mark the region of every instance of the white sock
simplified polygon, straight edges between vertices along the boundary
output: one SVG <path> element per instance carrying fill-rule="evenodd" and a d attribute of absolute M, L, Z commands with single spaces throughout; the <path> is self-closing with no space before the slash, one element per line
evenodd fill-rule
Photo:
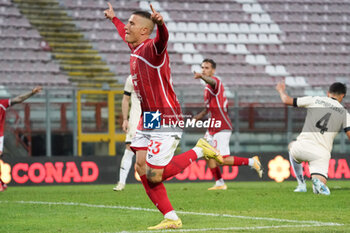
<path fill-rule="evenodd" d="M 217 180 L 215 185 L 218 186 L 223 186 L 225 183 L 222 177 L 221 179 Z"/>
<path fill-rule="evenodd" d="M 289 156 L 290 162 L 294 171 L 294 173 L 295 173 L 298 184 L 298 185 L 302 185 L 306 183 L 305 182 L 303 174 L 303 169 L 302 165 L 296 162 L 292 157 L 293 156 Z"/>
<path fill-rule="evenodd" d="M 197 159 L 204 157 L 203 156 L 203 152 L 202 148 L 198 147 L 194 147 L 193 149 L 197 155 Z"/>
<path fill-rule="evenodd" d="M 127 149 L 126 148 L 122 159 L 121 162 L 119 177 L 119 182 L 123 184 L 127 183 L 126 182 L 127 177 L 129 172 L 132 165 L 132 161 L 134 153 L 131 151 Z"/>
<path fill-rule="evenodd" d="M 252 167 L 254 165 L 254 161 L 253 158 L 249 158 L 248 165 Z"/>
<path fill-rule="evenodd" d="M 172 220 L 178 220 L 179 218 L 174 210 L 173 210 L 169 212 L 164 215 L 164 218 Z"/>

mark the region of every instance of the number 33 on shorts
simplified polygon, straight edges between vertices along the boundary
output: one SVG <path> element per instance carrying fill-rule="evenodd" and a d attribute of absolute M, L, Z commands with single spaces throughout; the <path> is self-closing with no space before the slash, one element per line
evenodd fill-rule
<path fill-rule="evenodd" d="M 161 142 L 150 140 L 150 142 L 148 146 L 148 152 L 149 152 L 155 155 L 159 153 L 160 151 L 160 147 L 162 144 Z"/>

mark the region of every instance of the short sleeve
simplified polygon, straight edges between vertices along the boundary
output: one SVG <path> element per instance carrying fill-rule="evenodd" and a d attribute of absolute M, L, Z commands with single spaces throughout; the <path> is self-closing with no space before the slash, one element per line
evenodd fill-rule
<path fill-rule="evenodd" d="M 204 99 L 205 107 L 208 108 L 209 108 L 209 104 L 211 96 L 207 88 L 205 88 L 204 93 Z"/>
<path fill-rule="evenodd" d="M 11 103 L 10 99 L 1 99 L 0 102 L 0 107 L 4 108 L 5 111 L 9 106 L 10 108 Z"/>
<path fill-rule="evenodd" d="M 123 91 L 131 94 L 133 92 L 134 88 L 132 82 L 132 77 L 133 76 L 129 75 L 125 83 L 124 89 L 125 90 Z"/>
<path fill-rule="evenodd" d="M 310 96 L 304 96 L 306 97 L 302 97 L 296 98 L 296 100 L 292 102 L 295 102 L 296 104 L 293 103 L 293 105 L 296 105 L 296 107 L 308 107 L 314 103 L 314 97 Z"/>
<path fill-rule="evenodd" d="M 216 77 L 212 77 L 216 82 L 215 88 L 213 90 L 215 95 L 218 93 L 219 89 L 219 88 L 221 85 L 221 80 L 220 79 Z"/>

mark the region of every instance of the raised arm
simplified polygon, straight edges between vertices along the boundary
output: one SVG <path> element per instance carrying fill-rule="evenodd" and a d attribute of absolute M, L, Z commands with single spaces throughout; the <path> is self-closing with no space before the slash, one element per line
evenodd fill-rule
<path fill-rule="evenodd" d="M 288 95 L 285 91 L 286 85 L 285 87 L 285 82 L 283 81 L 281 82 L 280 82 L 276 85 L 276 89 L 279 93 L 280 95 L 280 97 L 283 103 L 287 105 L 293 106 L 293 98 Z"/>
<path fill-rule="evenodd" d="M 194 79 L 201 79 L 206 83 L 210 85 L 214 90 L 216 86 L 216 80 L 211 77 L 202 75 L 201 73 L 194 72 Z"/>
<path fill-rule="evenodd" d="M 42 90 L 42 87 L 40 86 L 36 86 L 38 87 L 33 88 L 31 92 L 25 93 L 16 97 L 12 98 L 11 101 L 11 105 L 15 105 L 16 104 L 21 103 L 25 100 L 38 93 Z"/>
<path fill-rule="evenodd" d="M 150 6 L 150 7 L 152 11 L 151 18 L 156 25 L 157 23 L 157 31 L 156 36 L 154 40 L 154 44 L 156 48 L 157 52 L 157 54 L 162 54 L 165 50 L 166 49 L 169 36 L 168 30 L 167 29 L 164 23 L 163 17 L 162 16 L 159 12 L 155 11 L 151 3 Z"/>
<path fill-rule="evenodd" d="M 104 12 L 105 17 L 113 22 L 113 23 L 117 29 L 118 32 L 122 39 L 126 42 L 125 39 L 125 28 L 124 30 L 125 24 L 120 21 L 115 15 L 112 5 L 108 2 L 107 3 L 110 9 L 106 9 Z"/>

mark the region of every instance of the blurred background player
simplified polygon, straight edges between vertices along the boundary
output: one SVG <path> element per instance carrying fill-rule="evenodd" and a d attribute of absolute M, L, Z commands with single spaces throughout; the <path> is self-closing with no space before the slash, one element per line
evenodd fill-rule
<path fill-rule="evenodd" d="M 305 181 L 303 175 L 303 168 L 300 162 L 305 161 L 309 162 L 309 168 L 312 180 L 314 193 L 326 195 L 330 195 L 330 191 L 326 184 L 328 176 L 329 161 L 331 157 L 331 151 L 333 146 L 333 142 L 335 137 L 342 127 L 350 140 L 350 116 L 344 107 L 340 104 L 346 94 L 346 85 L 338 82 L 331 84 L 327 93 L 327 97 L 313 96 L 294 98 L 287 95 L 285 89 L 286 87 L 284 81 L 277 84 L 276 89 L 279 93 L 283 103 L 291 106 L 307 108 L 307 113 L 302 131 L 295 141 L 291 142 L 288 147 L 290 160 L 295 173 L 298 185 L 294 192 L 307 192 Z"/>
<path fill-rule="evenodd" d="M 206 159 L 215 158 L 218 162 L 222 162 L 222 158 L 215 148 L 211 147 L 204 139 L 200 139 L 197 144 L 193 149 L 176 156 L 174 154 L 182 134 L 182 130 L 177 127 L 171 127 L 164 130 L 164 124 L 179 123 L 183 118 L 181 108 L 174 90 L 171 78 L 169 57 L 167 50 L 167 46 L 169 34 L 163 20 L 163 17 L 150 6 L 152 13 L 144 11 L 135 11 L 130 17 L 125 26 L 115 15 L 112 5 L 108 2 L 109 8 L 104 11 L 106 18 L 110 19 L 116 27 L 120 36 L 128 45 L 131 50 L 130 61 L 130 70 L 135 91 L 140 101 L 142 112 L 142 117 L 152 115 L 149 123 L 156 124 L 160 128 L 152 129 L 144 128 L 142 124 L 139 124 L 135 135 L 130 146 L 136 153 L 136 166 L 146 193 L 153 203 L 164 216 L 164 220 L 156 226 L 149 227 L 148 229 L 157 229 L 178 228 L 182 228 L 182 221 L 177 215 L 172 206 L 168 197 L 163 181 L 177 174 L 183 170 L 198 158 L 205 157 Z M 157 33 L 154 39 L 149 39 L 154 27 L 157 23 Z M 140 123 L 144 122 L 141 117 Z M 162 120 L 158 119 L 162 116 Z"/>
<path fill-rule="evenodd" d="M 138 99 L 135 93 L 134 88 L 132 82 L 132 78 L 130 74 L 126 80 L 124 88 L 124 93 L 122 101 L 122 114 L 123 118 L 122 129 L 126 134 L 126 138 L 125 142 L 126 146 L 123 157 L 121 161 L 120 169 L 119 174 L 119 181 L 117 185 L 112 189 L 115 191 L 120 191 L 125 188 L 126 180 L 131 167 L 134 154 L 130 147 L 131 141 L 134 136 L 136 132 L 137 125 L 140 119 L 141 113 L 140 101 Z M 128 118 L 129 110 L 129 104 L 131 100 L 130 114 Z"/>
<path fill-rule="evenodd" d="M 5 122 L 6 112 L 7 108 L 16 104 L 21 103 L 32 96 L 38 93 L 42 90 L 42 87 L 38 86 L 34 88 L 33 88 L 31 92 L 25 93 L 11 99 L 0 99 L 0 157 L 2 157 L 4 144 L 4 134 Z M 7 186 L 1 179 L 1 165 L 0 168 L 0 191 L 4 191 L 7 187 Z"/>
<path fill-rule="evenodd" d="M 224 158 L 224 163 L 221 165 L 242 166 L 249 166 L 257 171 L 260 178 L 262 177 L 262 168 L 258 156 L 255 156 L 251 158 L 246 158 L 234 156 L 230 156 L 230 149 L 229 144 L 232 131 L 232 124 L 228 114 L 227 107 L 228 103 L 224 87 L 220 79 L 214 76 L 216 69 L 216 64 L 214 60 L 210 59 L 204 59 L 201 65 L 202 72 L 198 73 L 194 72 L 194 79 L 202 79 L 206 84 L 204 92 L 205 109 L 195 116 L 194 119 L 199 120 L 201 119 L 209 113 L 210 114 L 210 118 L 221 121 L 221 128 L 209 127 L 206 133 L 205 137 L 210 144 L 217 149 Z M 215 160 L 208 160 L 207 164 L 211 171 L 216 181 L 215 185 L 207 190 L 226 190 L 227 186 L 222 177 L 220 169 Z"/>

